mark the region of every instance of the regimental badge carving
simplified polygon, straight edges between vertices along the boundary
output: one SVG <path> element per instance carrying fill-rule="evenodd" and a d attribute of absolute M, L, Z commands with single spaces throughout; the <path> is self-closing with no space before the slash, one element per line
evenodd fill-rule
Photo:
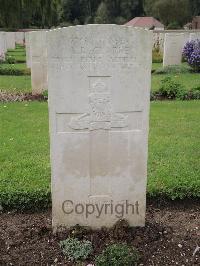
<path fill-rule="evenodd" d="M 96 82 L 92 83 L 89 93 L 89 97 L 88 95 L 89 100 L 90 112 L 71 119 L 70 124 L 69 122 L 69 127 L 76 130 L 87 129 L 91 130 L 104 129 L 119 128 L 123 128 L 128 126 L 128 116 L 123 115 L 118 113 L 114 113 L 112 109 L 111 98 L 110 92 L 108 88 L 106 83 L 105 83 L 99 78 Z"/>

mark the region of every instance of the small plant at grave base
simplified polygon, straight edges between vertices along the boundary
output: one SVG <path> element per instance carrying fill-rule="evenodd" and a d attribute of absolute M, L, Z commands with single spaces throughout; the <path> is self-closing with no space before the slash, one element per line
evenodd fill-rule
<path fill-rule="evenodd" d="M 12 56 L 8 56 L 7 54 L 6 58 L 6 62 L 9 64 L 15 64 L 16 63 L 16 59 Z"/>
<path fill-rule="evenodd" d="M 127 266 L 133 266 L 138 264 L 139 258 L 139 253 L 135 249 L 130 247 L 126 244 L 113 244 L 109 246 L 108 246 L 102 253 L 96 257 L 95 264 L 97 266 L 122 266 L 120 265 Z"/>
<path fill-rule="evenodd" d="M 187 99 L 193 99 L 200 100 L 200 87 L 197 87 L 193 88 L 189 90 L 187 95 Z"/>
<path fill-rule="evenodd" d="M 158 48 L 155 48 L 152 53 L 152 59 L 153 63 L 162 63 L 163 61 L 163 57 L 161 53 Z"/>
<path fill-rule="evenodd" d="M 48 90 L 45 90 L 45 92 L 44 90 L 42 94 L 45 99 L 48 99 Z"/>
<path fill-rule="evenodd" d="M 183 85 L 182 85 L 179 83 L 175 82 L 172 78 L 168 76 L 168 77 L 165 78 L 161 80 L 161 84 L 158 90 L 157 92 L 156 90 L 156 94 L 158 94 L 163 97 L 169 99 L 178 99 L 183 100 L 186 98 L 187 92 Z"/>
<path fill-rule="evenodd" d="M 80 261 L 85 260 L 90 256 L 93 251 L 92 243 L 90 241 L 86 240 L 80 241 L 76 238 L 72 238 L 70 237 L 60 242 L 60 246 L 62 250 L 64 255 L 68 258 L 69 261 Z"/>
<path fill-rule="evenodd" d="M 4 75 L 17 76 L 30 75 L 30 70 L 28 69 L 18 69 L 13 66 L 14 65 L 9 65 L 11 66 L 8 66 L 4 68 L 0 67 L 0 75 Z"/>
<path fill-rule="evenodd" d="M 183 56 L 191 67 L 192 67 L 195 72 L 200 72 L 200 39 L 196 39 L 198 40 L 193 40 L 186 43 L 183 49 Z"/>

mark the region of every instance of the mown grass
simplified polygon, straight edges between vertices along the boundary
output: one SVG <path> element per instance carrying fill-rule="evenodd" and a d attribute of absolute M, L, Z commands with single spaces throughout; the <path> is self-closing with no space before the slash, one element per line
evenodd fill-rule
<path fill-rule="evenodd" d="M 148 184 L 148 192 L 150 195 L 157 196 L 163 195 L 164 197 L 175 198 L 193 197 L 200 196 L 200 138 L 199 134 L 200 130 L 200 101 L 170 101 L 162 102 L 159 101 L 151 103 L 151 111 L 149 145 Z"/>
<path fill-rule="evenodd" d="M 44 207 L 50 204 L 50 174 L 49 151 L 48 122 L 47 102 L 31 102 L 29 103 L 10 103 L 0 104 L 0 139 L 1 143 L 0 158 L 0 202 L 6 207 L 31 209 Z M 162 102 L 151 102 L 149 150 L 148 177 L 148 194 L 152 196 L 161 196 L 171 198 L 200 197 L 200 139 L 199 135 L 200 129 L 200 101 L 189 101 L 185 102 L 177 101 L 166 101 Z"/>
<path fill-rule="evenodd" d="M 156 70 L 162 67 L 163 64 L 161 63 L 152 63 L 152 70 Z"/>
<path fill-rule="evenodd" d="M 10 50 L 8 50 L 7 55 L 8 56 L 13 56 L 11 57 L 15 58 L 16 61 L 25 62 L 26 60 L 26 55 L 25 48 L 22 46 L 16 46 L 16 49 Z"/>
<path fill-rule="evenodd" d="M 29 76 L 1 76 L 0 74 L 0 89 L 3 90 L 10 92 L 31 92 L 31 77 Z"/>
<path fill-rule="evenodd" d="M 47 103 L 30 102 L 32 103 L 17 103 L 1 104 L 0 107 L 0 136 L 1 145 L 0 158 L 0 202 L 4 203 L 5 206 L 9 206 L 15 208 L 32 208 L 45 206 L 50 200 L 50 175 L 49 152 L 48 127 L 48 122 Z"/>

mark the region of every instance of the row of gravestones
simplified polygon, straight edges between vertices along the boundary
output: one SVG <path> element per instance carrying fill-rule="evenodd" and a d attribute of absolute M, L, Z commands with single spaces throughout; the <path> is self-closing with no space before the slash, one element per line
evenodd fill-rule
<path fill-rule="evenodd" d="M 47 31 L 40 31 L 36 32 L 29 32 L 25 33 L 26 52 L 27 58 L 27 66 L 31 69 L 32 91 L 33 94 L 40 94 L 47 89 L 47 45 L 46 41 Z M 175 32 L 171 33 L 166 33 L 164 37 L 164 45 L 163 66 L 172 65 L 177 65 L 181 64 L 182 58 L 182 50 L 186 42 L 189 40 L 200 38 L 200 32 L 194 33 L 178 33 Z"/>
<path fill-rule="evenodd" d="M 200 40 L 200 31 L 195 31 L 191 32 L 187 31 L 183 32 L 176 31 L 178 32 L 172 31 L 174 32 L 154 32 L 153 35 L 153 49 L 155 49 L 159 50 L 162 55 L 164 51 L 164 44 L 166 35 L 171 34 L 172 34 L 172 37 L 175 34 L 181 34 L 182 36 L 182 46 L 184 46 L 187 41 L 189 41 L 194 40 L 199 38 Z"/>
<path fill-rule="evenodd" d="M 5 60 L 5 56 L 8 49 L 15 49 L 15 45 L 18 44 L 24 45 L 24 32 L 0 32 L 0 58 L 3 60 Z"/>

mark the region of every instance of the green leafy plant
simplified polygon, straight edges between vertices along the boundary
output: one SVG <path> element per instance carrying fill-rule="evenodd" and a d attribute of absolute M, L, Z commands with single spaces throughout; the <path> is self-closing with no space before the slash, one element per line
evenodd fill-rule
<path fill-rule="evenodd" d="M 99 266 L 122 266 L 120 265 L 127 266 L 132 266 L 137 265 L 139 258 L 139 254 L 135 249 L 130 247 L 126 244 L 113 244 L 109 246 L 98 256 L 97 255 L 95 262 L 97 263 L 94 265 Z"/>
<path fill-rule="evenodd" d="M 182 85 L 179 83 L 174 81 L 171 77 L 167 76 L 167 77 L 161 80 L 161 84 L 157 92 L 156 93 L 165 98 L 172 99 L 178 99 L 182 100 L 185 99 L 187 92 L 183 85 Z"/>
<path fill-rule="evenodd" d="M 48 99 L 48 90 L 44 90 L 46 91 L 43 91 L 42 95 L 43 95 L 45 99 Z"/>
<path fill-rule="evenodd" d="M 174 22 L 169 23 L 167 27 L 167 29 L 175 30 L 176 29 L 181 29 L 181 27 L 178 22 L 174 21 Z"/>
<path fill-rule="evenodd" d="M 187 99 L 195 99 L 199 100 L 200 98 L 200 87 L 196 87 L 194 88 L 193 88 L 189 90 L 187 95 Z"/>
<path fill-rule="evenodd" d="M 17 76 L 30 75 L 30 69 L 18 69 L 13 66 L 15 65 L 11 65 L 8 67 L 0 67 L 0 75 L 6 75 Z"/>
<path fill-rule="evenodd" d="M 161 53 L 158 48 L 157 48 L 153 50 L 152 55 L 152 59 L 153 63 L 162 63 L 163 61 L 163 57 Z"/>
<path fill-rule="evenodd" d="M 93 251 L 92 243 L 90 241 L 86 240 L 80 241 L 76 238 L 72 238 L 70 237 L 65 240 L 60 242 L 60 246 L 62 250 L 64 255 L 67 256 L 68 260 L 73 261 L 79 261 L 87 259 L 89 256 Z"/>
<path fill-rule="evenodd" d="M 12 56 L 8 56 L 7 54 L 6 59 L 6 61 L 5 62 L 9 64 L 15 64 L 16 63 L 16 59 Z"/>

